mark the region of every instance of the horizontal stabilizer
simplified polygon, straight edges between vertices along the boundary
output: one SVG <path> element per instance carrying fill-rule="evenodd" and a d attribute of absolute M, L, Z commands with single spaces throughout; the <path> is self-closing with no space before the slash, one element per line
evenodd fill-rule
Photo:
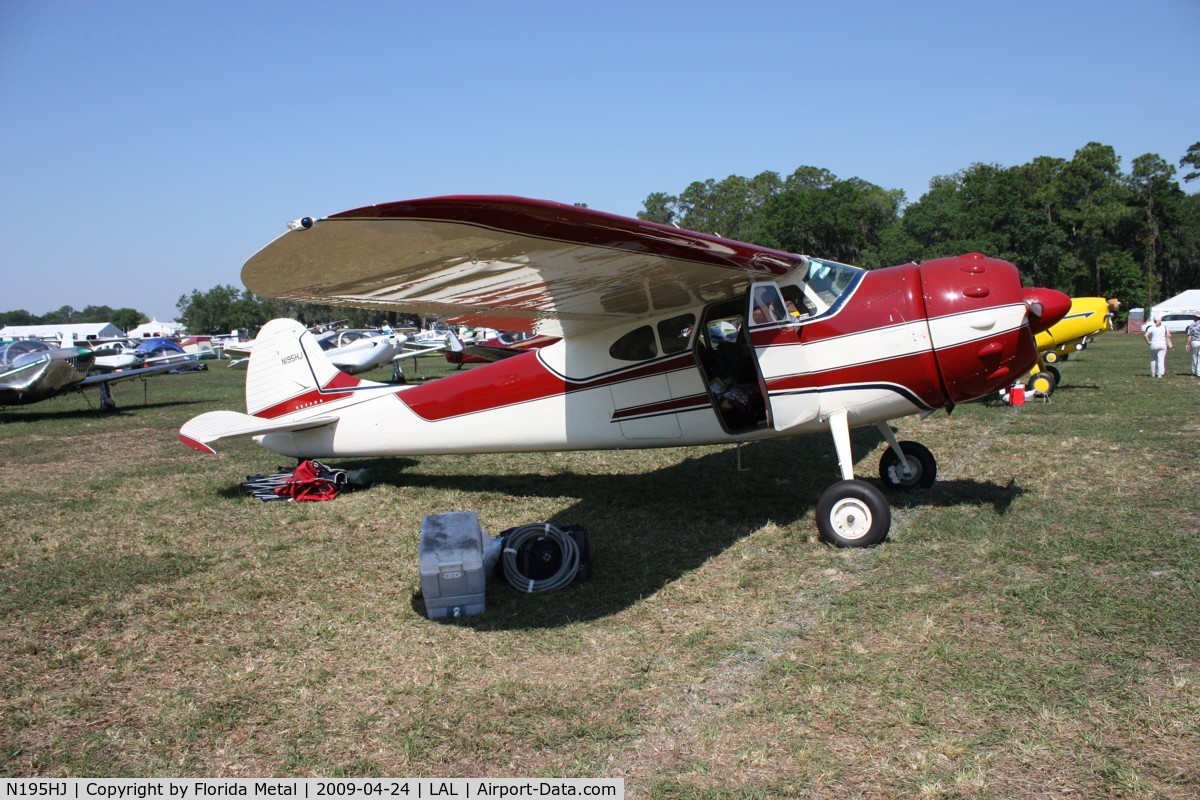
<path fill-rule="evenodd" d="M 192 448 L 204 452 L 215 453 L 212 443 L 231 438 L 313 429 L 332 424 L 338 421 L 337 416 L 325 416 L 290 422 L 275 422 L 255 416 L 227 410 L 206 412 L 190 420 L 181 427 L 179 435 L 180 441 Z"/>

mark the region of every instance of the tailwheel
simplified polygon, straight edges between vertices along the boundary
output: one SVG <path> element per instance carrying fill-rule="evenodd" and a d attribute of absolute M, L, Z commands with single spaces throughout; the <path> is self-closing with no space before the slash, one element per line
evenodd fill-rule
<path fill-rule="evenodd" d="M 891 517 L 889 504 L 881 491 L 869 483 L 856 479 L 840 480 L 826 489 L 819 498 L 816 507 L 817 524 L 822 540 L 838 547 L 872 547 L 885 540 L 890 529 Z"/>
<path fill-rule="evenodd" d="M 1038 372 L 1027 382 L 1027 390 L 1031 393 L 1041 396 L 1048 396 L 1052 394 L 1057 384 L 1052 374 L 1048 372 Z"/>
<path fill-rule="evenodd" d="M 881 458 L 879 468 L 881 480 L 888 490 L 926 490 L 935 482 L 937 471 L 936 459 L 928 448 L 917 442 L 906 441 L 897 443 L 904 456 L 903 461 L 894 448 L 889 446 Z"/>

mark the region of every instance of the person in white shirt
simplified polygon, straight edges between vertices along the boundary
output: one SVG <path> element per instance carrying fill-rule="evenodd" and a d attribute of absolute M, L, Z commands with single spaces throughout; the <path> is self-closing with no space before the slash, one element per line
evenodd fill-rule
<path fill-rule="evenodd" d="M 1151 324 L 1144 328 L 1144 337 L 1149 344 L 1151 353 L 1150 370 L 1151 377 L 1160 378 L 1165 376 L 1166 351 L 1172 347 L 1170 331 L 1163 324 L 1161 314 L 1156 314 L 1153 318 Z"/>

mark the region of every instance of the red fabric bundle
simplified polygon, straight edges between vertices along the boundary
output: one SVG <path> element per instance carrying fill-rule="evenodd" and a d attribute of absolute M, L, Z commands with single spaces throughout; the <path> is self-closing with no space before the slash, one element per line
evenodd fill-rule
<path fill-rule="evenodd" d="M 291 498 L 295 501 L 317 501 L 330 500 L 337 497 L 339 490 L 331 474 L 321 468 L 317 461 L 305 460 L 300 463 L 289 478 L 275 490 L 278 495 Z"/>

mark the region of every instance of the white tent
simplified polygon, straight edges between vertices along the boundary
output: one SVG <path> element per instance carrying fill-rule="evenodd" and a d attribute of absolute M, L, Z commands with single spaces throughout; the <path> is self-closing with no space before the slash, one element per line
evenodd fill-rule
<path fill-rule="evenodd" d="M 0 339 L 35 338 L 45 340 L 56 340 L 65 344 L 78 341 L 119 338 L 124 336 L 123 331 L 111 323 L 99 323 L 59 324 L 18 326 L 5 326 L 0 329 Z"/>
<path fill-rule="evenodd" d="M 129 337 L 135 339 L 144 338 L 165 337 L 169 338 L 180 335 L 184 332 L 185 326 L 181 323 L 169 321 L 165 322 L 154 320 L 129 330 Z"/>
<path fill-rule="evenodd" d="M 1181 293 L 1152 307 L 1151 314 L 1188 313 L 1200 314 L 1200 289 L 1191 289 Z"/>

